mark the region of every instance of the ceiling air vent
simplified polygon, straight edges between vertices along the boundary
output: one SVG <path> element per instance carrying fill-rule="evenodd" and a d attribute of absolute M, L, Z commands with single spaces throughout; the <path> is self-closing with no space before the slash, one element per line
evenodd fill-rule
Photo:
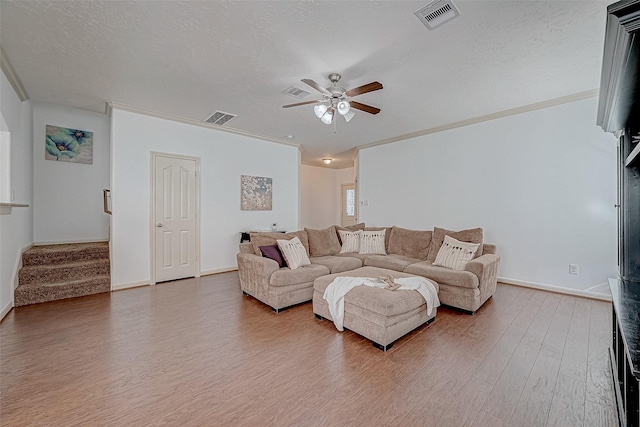
<path fill-rule="evenodd" d="M 204 121 L 213 124 L 222 126 L 237 116 L 237 115 L 232 114 L 216 110 Z"/>
<path fill-rule="evenodd" d="M 451 0 L 436 0 L 427 4 L 414 12 L 414 13 L 426 27 L 430 30 L 460 15 L 460 12 Z"/>
<path fill-rule="evenodd" d="M 294 86 L 290 86 L 290 87 L 283 91 L 282 93 L 296 98 L 301 99 L 305 97 L 310 94 L 310 92 L 300 89 Z"/>

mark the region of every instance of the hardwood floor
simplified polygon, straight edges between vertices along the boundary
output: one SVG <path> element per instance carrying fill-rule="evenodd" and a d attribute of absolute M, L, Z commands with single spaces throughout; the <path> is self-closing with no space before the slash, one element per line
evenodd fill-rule
<path fill-rule="evenodd" d="M 0 423 L 4 426 L 50 425 L 123 425 L 344 426 L 613 426 L 617 425 L 607 350 L 610 338 L 611 307 L 608 303 L 500 284 L 495 295 L 474 317 L 442 308 L 431 325 L 422 327 L 397 341 L 387 354 L 373 347 L 369 341 L 349 331 L 339 333 L 330 321 L 315 320 L 309 303 L 276 314 L 253 298 L 242 296 L 236 272 L 13 309 L 0 325 Z"/>

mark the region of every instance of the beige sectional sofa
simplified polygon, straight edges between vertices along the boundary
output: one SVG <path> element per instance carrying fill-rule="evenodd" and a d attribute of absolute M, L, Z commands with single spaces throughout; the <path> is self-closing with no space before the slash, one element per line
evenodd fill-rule
<path fill-rule="evenodd" d="M 306 229 L 290 233 L 251 233 L 251 243 L 242 243 L 237 258 L 240 282 L 243 293 L 251 296 L 270 306 L 277 312 L 287 307 L 312 300 L 314 280 L 325 275 L 347 272 L 365 266 L 382 268 L 425 277 L 434 281 L 439 285 L 439 297 L 441 304 L 473 314 L 495 292 L 500 258 L 496 253 L 496 246 L 483 242 L 483 230 L 479 228 L 459 231 L 452 231 L 437 227 L 433 230 L 410 230 L 398 227 L 365 227 L 361 223 L 352 229 L 385 230 L 385 254 L 340 253 L 341 245 L 336 230 L 342 227 L 332 226 L 323 230 Z M 298 236 L 307 251 L 311 264 L 292 270 L 286 267 L 280 267 L 277 261 L 263 256 L 260 246 L 274 246 L 278 239 L 288 240 Z M 446 235 L 461 241 L 480 244 L 475 257 L 465 265 L 463 270 L 455 270 L 433 264 Z"/>

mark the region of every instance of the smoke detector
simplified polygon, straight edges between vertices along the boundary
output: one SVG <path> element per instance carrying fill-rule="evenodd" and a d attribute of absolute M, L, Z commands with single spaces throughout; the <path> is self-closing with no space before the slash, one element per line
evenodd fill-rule
<path fill-rule="evenodd" d="M 205 122 L 221 126 L 225 124 L 236 117 L 237 115 L 216 110 L 208 117 L 208 118 L 204 120 Z"/>
<path fill-rule="evenodd" d="M 434 0 L 414 12 L 414 13 L 427 28 L 431 30 L 441 25 L 450 20 L 460 16 L 460 12 L 451 0 Z"/>

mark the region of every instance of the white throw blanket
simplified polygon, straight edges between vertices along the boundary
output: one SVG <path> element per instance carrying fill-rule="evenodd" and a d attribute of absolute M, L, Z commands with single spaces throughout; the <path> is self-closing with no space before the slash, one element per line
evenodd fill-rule
<path fill-rule="evenodd" d="M 377 278 L 353 277 L 337 277 L 326 289 L 324 293 L 323 298 L 327 301 L 329 310 L 335 325 L 339 331 L 343 331 L 344 313 L 344 296 L 354 287 L 362 285 L 383 288 L 388 284 L 384 281 Z M 427 308 L 427 314 L 430 315 L 436 307 L 440 306 L 436 288 L 430 281 L 422 277 L 414 276 L 415 277 L 399 278 L 394 279 L 394 283 L 401 285 L 398 289 L 390 292 L 397 292 L 403 290 L 415 290 L 419 292 L 425 300 Z"/>

